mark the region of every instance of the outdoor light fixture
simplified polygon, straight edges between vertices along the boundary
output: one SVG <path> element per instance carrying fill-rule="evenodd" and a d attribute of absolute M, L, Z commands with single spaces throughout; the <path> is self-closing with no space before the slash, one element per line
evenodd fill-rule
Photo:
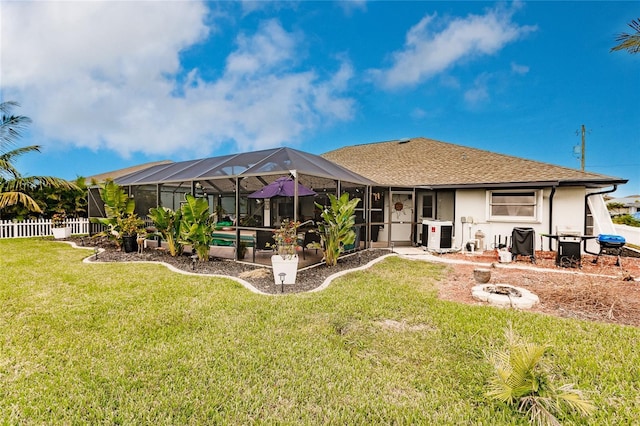
<path fill-rule="evenodd" d="M 281 271 L 278 275 L 281 281 L 281 293 L 285 292 L 284 291 L 284 282 L 286 275 L 286 273 L 282 272 Z"/>
<path fill-rule="evenodd" d="M 95 247 L 94 248 L 95 260 L 98 260 L 98 256 L 99 250 L 97 246 Z"/>
<path fill-rule="evenodd" d="M 192 264 L 192 270 L 195 270 L 195 266 L 197 257 L 197 255 L 193 255 L 191 256 Z"/>

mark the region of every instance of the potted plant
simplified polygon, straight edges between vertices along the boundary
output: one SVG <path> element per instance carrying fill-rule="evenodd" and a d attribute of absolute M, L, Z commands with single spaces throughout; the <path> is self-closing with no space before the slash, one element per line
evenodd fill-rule
<path fill-rule="evenodd" d="M 274 242 L 273 247 L 276 254 L 271 257 L 275 284 L 295 284 L 296 274 L 297 276 L 298 258 L 297 252 L 298 242 L 298 238 L 297 231 L 300 223 L 286 219 L 282 221 L 280 228 L 274 231 Z"/>
<path fill-rule="evenodd" d="M 67 218 L 64 212 L 56 213 L 52 216 L 51 222 L 52 232 L 55 239 L 68 238 L 71 234 L 71 227 L 67 225 L 66 220 Z"/>
<path fill-rule="evenodd" d="M 125 253 L 133 252 L 138 250 L 137 237 L 142 228 L 143 222 L 136 214 L 131 214 L 126 216 L 120 221 L 119 225 L 123 246 Z"/>

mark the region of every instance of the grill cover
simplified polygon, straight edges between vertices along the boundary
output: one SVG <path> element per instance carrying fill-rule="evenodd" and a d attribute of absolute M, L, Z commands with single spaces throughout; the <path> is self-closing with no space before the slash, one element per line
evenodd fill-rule
<path fill-rule="evenodd" d="M 533 228 L 521 228 L 515 227 L 512 232 L 512 245 L 511 252 L 513 255 L 534 256 L 534 243 L 535 233 Z"/>
<path fill-rule="evenodd" d="M 617 235 L 607 234 L 601 234 L 599 235 L 598 236 L 598 242 L 602 244 L 613 245 L 624 245 L 626 242 L 625 238 L 621 236 Z"/>

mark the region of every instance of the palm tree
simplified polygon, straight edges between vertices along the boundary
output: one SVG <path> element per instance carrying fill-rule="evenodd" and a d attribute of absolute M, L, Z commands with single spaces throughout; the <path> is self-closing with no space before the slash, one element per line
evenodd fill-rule
<path fill-rule="evenodd" d="M 620 33 L 615 40 L 621 43 L 612 48 L 611 51 L 627 50 L 630 54 L 640 53 L 640 18 L 631 21 L 628 25 L 636 32 L 634 33 Z"/>
<path fill-rule="evenodd" d="M 32 152 L 40 152 L 40 146 L 34 145 L 23 147 L 16 147 L 16 141 L 22 136 L 22 132 L 31 122 L 30 117 L 11 115 L 12 107 L 20 106 L 14 101 L 0 103 L 0 158 L 0 211 L 6 207 L 18 204 L 22 205 L 31 211 L 38 213 L 42 212 L 41 207 L 28 193 L 36 189 L 46 187 L 54 188 L 77 189 L 75 184 L 58 178 L 46 176 L 22 176 L 14 165 L 15 159 L 21 155 Z"/>

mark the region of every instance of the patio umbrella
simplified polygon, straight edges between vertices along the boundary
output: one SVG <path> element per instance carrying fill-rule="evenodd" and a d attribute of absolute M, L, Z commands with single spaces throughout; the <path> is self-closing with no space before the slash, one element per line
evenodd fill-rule
<path fill-rule="evenodd" d="M 266 199 L 274 197 L 293 197 L 295 190 L 294 180 L 288 177 L 281 177 L 273 182 L 265 186 L 261 189 L 249 195 L 248 198 L 264 198 Z M 314 191 L 298 183 L 298 196 L 311 196 L 318 195 Z"/>

